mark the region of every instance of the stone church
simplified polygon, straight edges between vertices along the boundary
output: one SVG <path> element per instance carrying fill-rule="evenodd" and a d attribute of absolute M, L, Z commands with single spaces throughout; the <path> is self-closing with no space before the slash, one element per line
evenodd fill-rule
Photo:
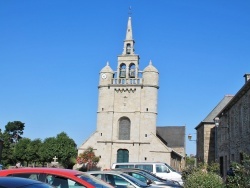
<path fill-rule="evenodd" d="M 100 71 L 98 88 L 99 92 L 97 116 L 97 130 L 78 148 L 78 155 L 89 147 L 94 147 L 95 155 L 101 157 L 98 166 L 102 169 L 109 169 L 114 162 L 165 162 L 171 165 L 179 171 L 184 164 L 185 149 L 180 153 L 169 147 L 166 140 L 158 136 L 156 124 L 157 120 L 157 106 L 159 72 L 150 61 L 148 66 L 142 70 L 139 69 L 139 55 L 135 53 L 134 47 L 135 43 L 132 33 L 132 27 L 131 18 L 129 16 L 126 33 L 126 37 L 123 43 L 123 50 L 122 54 L 118 56 L 117 70 L 113 70 L 108 64 Z M 182 147 L 185 148 L 184 139 L 184 134 Z"/>

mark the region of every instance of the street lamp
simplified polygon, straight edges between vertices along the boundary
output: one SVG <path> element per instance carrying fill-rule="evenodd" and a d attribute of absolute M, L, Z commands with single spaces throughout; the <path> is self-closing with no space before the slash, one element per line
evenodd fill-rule
<path fill-rule="evenodd" d="M 190 133 L 188 136 L 189 141 L 198 141 L 196 140 L 192 140 L 192 135 Z"/>
<path fill-rule="evenodd" d="M 219 126 L 219 117 L 215 117 L 214 120 L 216 128 L 217 127 Z"/>

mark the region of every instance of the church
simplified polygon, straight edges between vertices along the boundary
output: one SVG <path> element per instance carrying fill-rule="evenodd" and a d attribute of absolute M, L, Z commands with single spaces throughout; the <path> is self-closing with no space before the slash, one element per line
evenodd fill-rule
<path fill-rule="evenodd" d="M 176 147 L 176 150 L 169 146 L 169 141 L 164 137 L 167 127 L 162 127 L 157 131 L 156 122 L 157 124 L 157 107 L 159 83 L 159 73 L 150 60 L 147 67 L 142 70 L 139 69 L 139 55 L 135 53 L 134 47 L 135 43 L 132 33 L 132 22 L 130 16 L 127 24 L 126 37 L 123 43 L 123 51 L 121 55 L 118 55 L 118 61 L 117 69 L 113 70 L 108 63 L 102 69 L 99 75 L 97 121 L 96 131 L 78 148 L 78 155 L 89 147 L 93 148 L 96 156 L 100 158 L 98 165 L 101 169 L 108 169 L 116 162 L 164 162 L 179 170 L 184 167 L 185 147 L 185 129 L 183 126 L 181 129 L 182 134 L 177 134 L 181 138 L 175 137 L 176 143 L 181 140 L 181 145 Z M 174 148 L 175 141 L 170 141 Z"/>

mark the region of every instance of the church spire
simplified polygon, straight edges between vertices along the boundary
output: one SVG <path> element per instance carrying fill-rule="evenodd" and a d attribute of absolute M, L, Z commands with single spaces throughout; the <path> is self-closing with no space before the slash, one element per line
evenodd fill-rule
<path fill-rule="evenodd" d="M 129 17 L 127 26 L 126 39 L 127 40 L 133 40 L 132 33 L 132 28 L 131 21 L 131 17 Z"/>
<path fill-rule="evenodd" d="M 126 33 L 126 39 L 124 40 L 124 44 L 123 55 L 135 54 L 134 53 L 134 43 L 135 43 L 133 39 L 132 32 L 132 27 L 131 18 L 129 15 L 128 21 Z"/>

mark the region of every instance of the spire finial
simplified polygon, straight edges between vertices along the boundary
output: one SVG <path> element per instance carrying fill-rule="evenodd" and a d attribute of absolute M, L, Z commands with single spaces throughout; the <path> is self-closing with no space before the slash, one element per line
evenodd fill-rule
<path fill-rule="evenodd" d="M 109 66 L 109 62 L 108 60 L 106 66 Z"/>
<path fill-rule="evenodd" d="M 128 14 L 130 18 L 132 14 L 132 8 L 133 7 L 129 6 Z"/>
<path fill-rule="evenodd" d="M 152 65 L 152 60 L 150 60 L 149 65 Z"/>

